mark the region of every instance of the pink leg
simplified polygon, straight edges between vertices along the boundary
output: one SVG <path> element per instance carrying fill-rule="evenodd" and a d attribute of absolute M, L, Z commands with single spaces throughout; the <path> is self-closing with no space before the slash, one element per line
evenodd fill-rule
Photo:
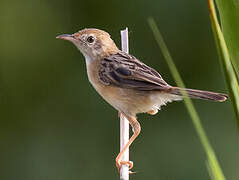
<path fill-rule="evenodd" d="M 134 133 L 122 150 L 117 156 L 115 160 L 116 162 L 116 166 L 118 169 L 119 172 L 122 164 L 126 164 L 129 165 L 129 169 L 133 168 L 133 162 L 131 161 L 125 162 L 127 161 L 121 161 L 122 157 L 126 150 L 133 142 L 140 133 L 141 129 L 140 125 L 136 118 L 137 117 L 130 117 L 126 116 L 131 126 Z"/>
<path fill-rule="evenodd" d="M 118 118 L 120 118 L 121 114 L 118 110 Z"/>

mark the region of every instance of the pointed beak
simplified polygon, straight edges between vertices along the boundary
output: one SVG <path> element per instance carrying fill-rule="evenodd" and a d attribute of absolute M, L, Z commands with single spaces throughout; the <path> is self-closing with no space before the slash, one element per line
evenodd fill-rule
<path fill-rule="evenodd" d="M 56 36 L 57 39 L 61 39 L 71 41 L 75 40 L 74 36 L 70 34 L 64 34 Z"/>

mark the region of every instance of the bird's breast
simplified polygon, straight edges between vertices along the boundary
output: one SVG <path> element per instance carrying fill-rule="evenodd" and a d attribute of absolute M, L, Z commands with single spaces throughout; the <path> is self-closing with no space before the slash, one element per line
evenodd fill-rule
<path fill-rule="evenodd" d="M 106 85 L 101 82 L 99 78 L 99 63 L 97 62 L 93 62 L 89 64 L 87 64 L 87 70 L 88 78 L 90 82 L 99 94 L 108 102 L 112 105 L 113 105 L 113 101 L 118 98 L 117 94 L 119 94 L 120 89 L 115 87 Z"/>

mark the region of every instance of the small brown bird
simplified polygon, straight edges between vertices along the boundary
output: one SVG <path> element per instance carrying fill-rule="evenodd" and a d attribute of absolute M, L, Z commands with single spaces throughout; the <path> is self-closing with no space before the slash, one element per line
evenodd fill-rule
<path fill-rule="evenodd" d="M 122 113 L 128 120 L 134 133 L 126 145 L 116 158 L 116 165 L 119 171 L 122 164 L 128 164 L 130 169 L 134 166 L 131 161 L 127 162 L 121 161 L 122 156 L 126 150 L 132 143 L 139 134 L 141 129 L 140 125 L 136 118 L 136 114 L 141 113 L 147 113 L 152 115 L 156 114 L 162 105 L 166 105 L 166 103 L 174 101 L 182 100 L 182 93 L 181 95 L 182 88 L 171 86 L 165 82 L 157 71 L 141 62 L 133 56 L 118 49 L 116 45 L 107 32 L 98 29 L 91 28 L 87 29 L 84 29 L 73 34 L 65 34 L 57 36 L 57 38 L 70 41 L 79 49 L 84 56 L 86 61 L 88 77 L 90 82 L 99 94 L 120 113 Z M 190 89 L 184 89 L 190 98 L 209 100 L 221 102 L 225 101 L 228 98 L 226 94 Z"/>

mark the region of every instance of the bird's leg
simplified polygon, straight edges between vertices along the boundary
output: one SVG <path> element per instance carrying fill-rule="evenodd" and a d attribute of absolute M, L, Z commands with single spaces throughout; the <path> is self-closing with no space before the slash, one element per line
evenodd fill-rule
<path fill-rule="evenodd" d="M 118 118 L 120 118 L 121 114 L 120 110 L 119 112 L 118 110 Z"/>
<path fill-rule="evenodd" d="M 121 165 L 123 164 L 127 164 L 129 167 L 130 170 L 133 166 L 133 162 L 131 161 L 121 161 L 123 155 L 127 149 L 133 142 L 140 133 L 141 129 L 141 127 L 139 123 L 136 118 L 136 117 L 129 116 L 125 116 L 128 120 L 132 128 L 134 134 L 131 137 L 128 142 L 123 148 L 117 156 L 115 160 L 116 160 L 116 168 L 117 166 L 119 173 L 120 171 Z"/>

